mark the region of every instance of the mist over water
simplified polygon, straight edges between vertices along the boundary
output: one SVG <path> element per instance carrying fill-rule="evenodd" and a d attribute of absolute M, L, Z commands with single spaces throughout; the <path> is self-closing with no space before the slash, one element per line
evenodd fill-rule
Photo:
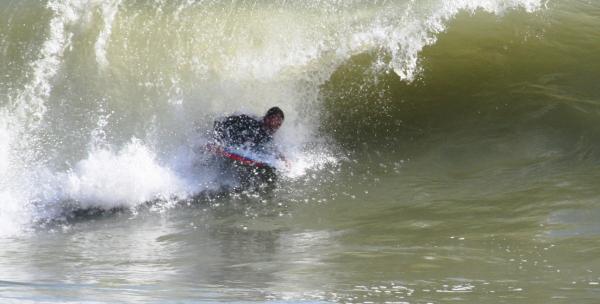
<path fill-rule="evenodd" d="M 599 154 L 600 50 L 600 5 L 585 0 L 377 1 L 63 1 L 0 2 L 0 172 L 0 237 L 6 277 L 0 277 L 0 296 L 21 301 L 91 301 L 104 294 L 102 288 L 114 288 L 115 293 L 104 301 L 142 302 L 148 299 L 230 301 L 297 301 L 441 303 L 449 300 L 480 303 L 560 301 L 595 302 L 598 298 L 596 209 Z M 286 121 L 274 140 L 292 165 L 281 172 L 281 181 L 271 194 L 224 192 L 237 181 L 223 177 L 202 150 L 216 118 L 240 112 L 260 116 L 275 104 L 285 111 Z"/>

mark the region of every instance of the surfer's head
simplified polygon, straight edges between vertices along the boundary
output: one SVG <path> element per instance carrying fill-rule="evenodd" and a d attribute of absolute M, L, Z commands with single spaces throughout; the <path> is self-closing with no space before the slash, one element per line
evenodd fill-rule
<path fill-rule="evenodd" d="M 263 128 L 270 134 L 274 134 L 279 128 L 283 122 L 284 118 L 284 114 L 282 110 L 278 107 L 273 107 L 268 110 L 263 118 L 262 125 L 263 123 Z"/>

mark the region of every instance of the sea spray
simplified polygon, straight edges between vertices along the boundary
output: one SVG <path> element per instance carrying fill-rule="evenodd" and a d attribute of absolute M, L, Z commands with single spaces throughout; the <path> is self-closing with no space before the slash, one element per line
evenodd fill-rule
<path fill-rule="evenodd" d="M 173 197 L 186 198 L 189 194 L 184 183 L 168 168 L 162 166 L 158 163 L 154 154 L 150 151 L 138 140 L 134 140 L 119 151 L 115 152 L 109 149 L 102 149 L 91 151 L 88 158 L 78 163 L 73 170 L 67 173 L 64 189 L 64 198 L 76 201 L 82 209 L 94 207 L 104 209 L 109 209 L 117 207 L 134 207 L 139 204 L 157 199 L 167 200 Z"/>

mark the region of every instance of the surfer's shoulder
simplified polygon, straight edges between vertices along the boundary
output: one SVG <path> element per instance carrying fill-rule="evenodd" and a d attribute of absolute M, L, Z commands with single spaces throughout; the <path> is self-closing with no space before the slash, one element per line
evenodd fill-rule
<path fill-rule="evenodd" d="M 235 114 L 237 115 L 232 115 L 228 116 L 223 119 L 223 122 L 232 123 L 245 123 L 249 124 L 254 123 L 259 123 L 259 119 L 256 118 L 245 114 Z"/>

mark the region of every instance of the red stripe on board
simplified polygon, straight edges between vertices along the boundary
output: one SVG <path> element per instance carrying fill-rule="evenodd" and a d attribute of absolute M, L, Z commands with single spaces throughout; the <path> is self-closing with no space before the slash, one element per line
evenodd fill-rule
<path fill-rule="evenodd" d="M 225 151 L 222 147 L 216 146 L 217 145 L 208 144 L 207 146 L 208 150 L 219 155 L 230 159 L 241 163 L 242 164 L 251 166 L 262 167 L 266 166 L 264 163 L 256 161 L 253 160 L 236 154 Z"/>

